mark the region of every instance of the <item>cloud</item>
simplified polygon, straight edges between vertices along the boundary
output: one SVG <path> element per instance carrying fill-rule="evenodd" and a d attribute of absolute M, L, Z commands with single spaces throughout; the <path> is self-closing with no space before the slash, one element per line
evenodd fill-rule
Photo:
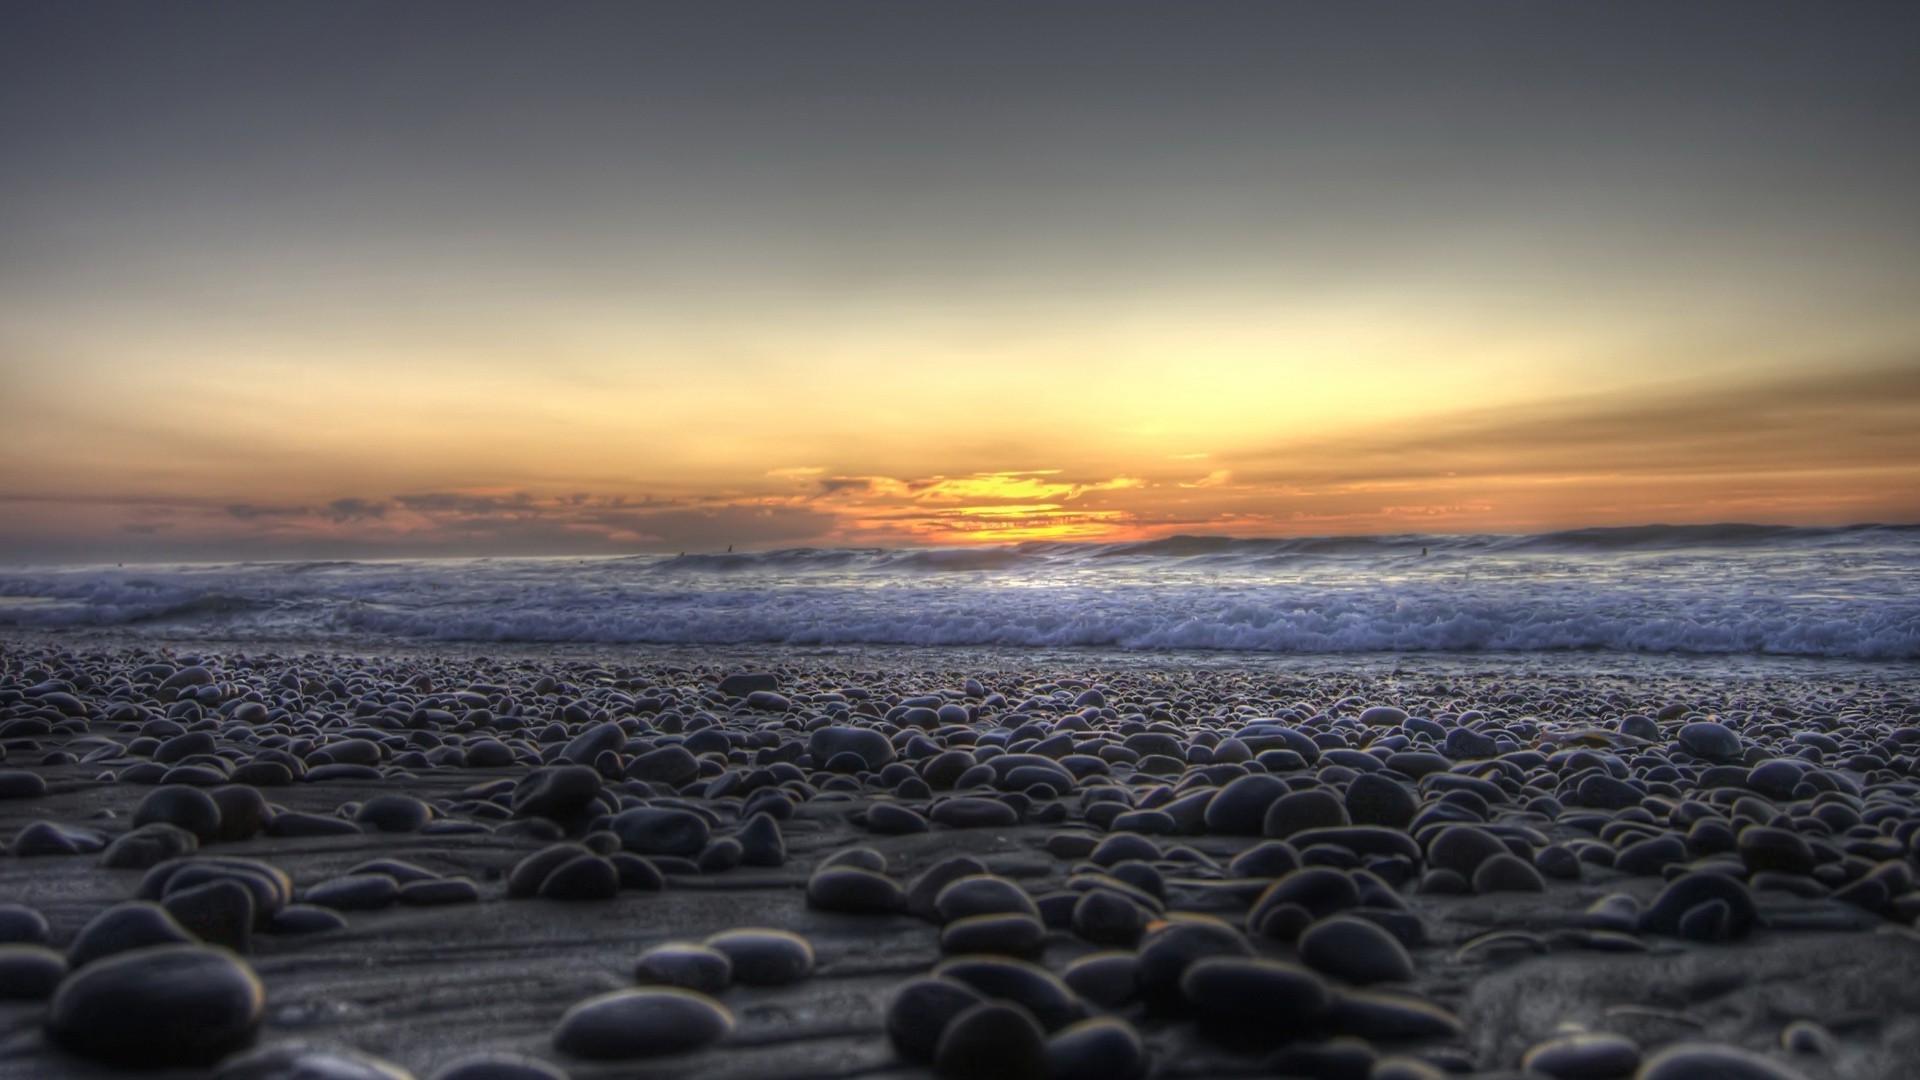
<path fill-rule="evenodd" d="M 224 509 L 225 513 L 234 518 L 244 521 L 255 521 L 268 519 L 306 516 L 311 513 L 310 508 L 297 506 L 288 507 L 265 506 L 243 503 L 228 504 Z"/>
<path fill-rule="evenodd" d="M 387 504 L 359 498 L 340 498 L 328 503 L 325 509 L 325 515 L 331 522 L 340 523 L 383 518 L 387 512 Z"/>
<path fill-rule="evenodd" d="M 1617 397 L 1566 400 L 1517 409 L 1485 410 L 1423 420 L 1416 431 L 1358 431 L 1330 440 L 1279 444 L 1235 456 L 1244 480 L 1311 485 L 1387 484 L 1492 477 L 1554 481 L 1594 475 L 1630 475 L 1653 478 L 1681 475 L 1741 476 L 1816 470 L 1860 471 L 1911 466 L 1920 460 L 1920 368 L 1919 364 L 1843 371 L 1760 381 L 1741 386 L 1690 385 Z"/>

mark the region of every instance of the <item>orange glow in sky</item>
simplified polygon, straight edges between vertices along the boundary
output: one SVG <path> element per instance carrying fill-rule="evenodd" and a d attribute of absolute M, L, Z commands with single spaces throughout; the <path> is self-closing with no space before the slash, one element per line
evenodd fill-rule
<path fill-rule="evenodd" d="M 1815 4 L 1709 19 L 1683 6 L 1544 6 L 1513 19 L 1471 6 L 1408 4 L 1396 21 L 1348 17 L 1339 5 L 1111 5 L 1098 33 L 1043 4 L 984 19 L 936 3 L 852 23 L 807 5 L 766 5 L 754 19 L 647 5 L 474 6 L 454 33 L 425 6 L 155 9 L 115 22 L 49 4 L 11 10 L 0 28 L 0 236 L 0 560 L 550 554 L 1333 533 L 1526 531 L 1597 525 L 1742 521 L 1820 524 L 1920 521 L 1920 212 L 1910 20 Z"/>

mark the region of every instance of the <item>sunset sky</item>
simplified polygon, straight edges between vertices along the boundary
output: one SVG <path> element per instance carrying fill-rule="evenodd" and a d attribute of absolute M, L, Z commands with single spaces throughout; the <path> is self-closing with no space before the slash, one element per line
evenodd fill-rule
<path fill-rule="evenodd" d="M 0 7 L 0 560 L 596 553 L 1168 535 L 1515 531 L 1654 522 L 1920 521 L 1920 5 L 1909 3 L 689 3 L 48 3 Z"/>

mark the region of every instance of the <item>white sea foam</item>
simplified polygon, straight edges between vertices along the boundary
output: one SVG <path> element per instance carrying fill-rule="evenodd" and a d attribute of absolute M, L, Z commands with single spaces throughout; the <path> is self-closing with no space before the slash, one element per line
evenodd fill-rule
<path fill-rule="evenodd" d="M 1866 660 L 1920 660 L 1920 528 L 1799 529 L 1717 526 L 1584 531 L 1524 537 L 1342 537 L 1266 540 L 1191 537 L 1118 545 L 1033 544 L 986 550 L 802 549 L 764 553 L 606 558 L 37 568 L 0 570 L 0 624 L 26 628 L 108 627 L 172 637 L 406 639 L 520 642 L 890 644 L 1229 650 L 1280 653 L 1591 650 L 1838 657 Z"/>

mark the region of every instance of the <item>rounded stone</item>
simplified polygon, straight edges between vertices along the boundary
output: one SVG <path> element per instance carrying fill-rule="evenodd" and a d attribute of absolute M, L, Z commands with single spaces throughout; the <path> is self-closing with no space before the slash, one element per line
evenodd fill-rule
<path fill-rule="evenodd" d="M 1286 962 L 1246 957 L 1217 956 L 1201 959 L 1189 965 L 1179 980 L 1181 994 L 1205 1024 L 1230 1027 L 1265 1026 L 1277 1029 L 1296 1029 L 1327 1008 L 1333 996 L 1325 980 L 1308 968 Z"/>
<path fill-rule="evenodd" d="M 1287 795 L 1290 789 L 1285 782 L 1271 775 L 1257 773 L 1240 777 L 1230 782 L 1208 803 L 1204 817 L 1207 832 L 1224 835 L 1260 835 L 1269 807 Z"/>
<path fill-rule="evenodd" d="M 752 928 L 742 928 L 715 934 L 704 940 L 706 946 L 725 955 L 732 965 L 734 982 L 746 985 L 769 986 L 786 985 L 805 979 L 813 970 L 814 954 L 811 945 L 801 936 L 783 930 Z"/>
<path fill-rule="evenodd" d="M 1300 936 L 1296 947 L 1302 963 L 1316 971 L 1351 984 L 1362 986 L 1385 982 L 1410 982 L 1414 975 L 1413 962 L 1404 945 L 1391 934 L 1373 922 L 1350 916 L 1336 916 L 1310 925 Z"/>
<path fill-rule="evenodd" d="M 612 827 L 626 850 L 644 856 L 676 856 L 690 858 L 698 856 L 705 848 L 710 838 L 711 829 L 706 820 L 692 811 L 659 807 L 639 807 L 622 812 L 613 818 Z"/>
<path fill-rule="evenodd" d="M 1263 825 L 1264 836 L 1283 840 L 1306 830 L 1344 826 L 1352 823 L 1349 814 L 1341 799 L 1326 789 L 1313 788 L 1289 793 L 1276 801 L 1268 808 Z"/>
<path fill-rule="evenodd" d="M 1045 1033 L 1029 1011 L 1008 1002 L 988 1001 L 970 1007 L 949 1022 L 935 1049 L 934 1073 L 943 1080 L 1049 1080 L 1049 1059 Z"/>
<path fill-rule="evenodd" d="M 1641 1053 L 1638 1045 L 1630 1039 L 1615 1034 L 1582 1032 L 1549 1039 L 1530 1048 L 1523 1057 L 1522 1064 L 1527 1071 L 1560 1080 L 1609 1080 L 1630 1075 L 1640 1065 Z"/>
<path fill-rule="evenodd" d="M 1038 916 L 1039 912 L 1033 900 L 1016 882 L 989 873 L 958 877 L 941 889 L 935 899 L 935 909 L 942 922 L 985 914 L 1016 913 Z"/>
<path fill-rule="evenodd" d="M 814 873 L 809 879 L 806 891 L 807 904 L 817 910 L 854 914 L 893 914 L 905 911 L 906 897 L 900 886 L 890 878 L 873 871 L 850 866 L 833 866 Z"/>
<path fill-rule="evenodd" d="M 567 1074 L 553 1064 L 524 1056 L 499 1053 L 488 1053 L 455 1061 L 433 1073 L 428 1080 L 568 1080 Z"/>
<path fill-rule="evenodd" d="M 415 832 L 432 820 L 432 811 L 422 800 L 393 792 L 374 796 L 365 801 L 355 813 L 354 821 L 380 832 L 399 833 Z"/>
<path fill-rule="evenodd" d="M 52 940 L 50 927 L 45 917 L 35 910 L 22 904 L 0 904 L 0 943 L 49 944 Z"/>
<path fill-rule="evenodd" d="M 911 1062 L 924 1064 L 932 1061 L 941 1036 L 953 1019 L 966 1010 L 987 1000 L 980 992 L 965 984 L 947 978 L 919 977 L 909 981 L 896 992 L 888 1007 L 885 1024 L 889 1039 L 901 1057 Z"/>
<path fill-rule="evenodd" d="M 265 992 L 253 971 L 226 951 L 191 945 L 167 945 L 136 950 L 105 958 L 71 975 L 60 986 L 48 1008 L 45 1030 L 50 1041 L 77 1055 L 114 1065 L 148 1067 L 209 1065 L 251 1042 L 262 1020 Z"/>
<path fill-rule="evenodd" d="M 0 999 L 27 1000 L 43 1000 L 51 996 L 67 972 L 67 963 L 62 955 L 42 944 L 0 944 Z"/>
<path fill-rule="evenodd" d="M 1663 1049 L 1647 1060 L 1636 1075 L 1636 1080 L 1806 1080 L 1802 1073 L 1785 1065 L 1736 1047 L 1702 1043 L 1684 1043 Z"/>
<path fill-rule="evenodd" d="M 1096 1017 L 1070 1026 L 1055 1034 L 1047 1043 L 1051 1080 L 1137 1080 L 1145 1074 L 1149 1062 L 1144 1044 L 1132 1026 L 1118 1017 Z"/>
<path fill-rule="evenodd" d="M 947 953 L 987 953 L 1023 957 L 1035 957 L 1044 950 L 1047 940 L 1047 930 L 1038 918 L 1027 914 L 1005 913 L 970 916 L 947 923 L 941 931 L 940 946 Z"/>
<path fill-rule="evenodd" d="M 1478 894 L 1505 892 L 1545 892 L 1545 878 L 1528 862 L 1509 852 L 1504 852 L 1484 860 L 1474 871 L 1471 881 L 1474 892 Z"/>
<path fill-rule="evenodd" d="M 212 1080 L 414 1080 L 412 1073 L 402 1067 L 352 1048 L 293 1042 L 263 1047 L 223 1061 Z"/>
<path fill-rule="evenodd" d="M 143 797 L 135 809 L 131 821 L 135 828 L 153 823 L 161 823 L 179 827 L 193 834 L 202 844 L 220 840 L 222 816 L 219 806 L 209 793 L 199 788 L 176 784 L 158 787 Z"/>
<path fill-rule="evenodd" d="M 109 907 L 84 925 L 68 947 L 67 964 L 76 971 L 92 963 L 117 954 L 154 946 L 195 943 L 195 939 L 167 912 L 156 904 L 144 901 L 133 901 Z"/>
<path fill-rule="evenodd" d="M 671 986 L 708 994 L 719 994 L 733 981 L 733 965 L 727 955 L 712 947 L 687 943 L 669 943 L 649 949 L 637 959 L 634 978 L 641 984 Z"/>
<path fill-rule="evenodd" d="M 623 1060 L 684 1052 L 715 1043 L 733 1030 L 734 1020 L 729 1010 L 704 995 L 677 989 L 617 990 L 590 998 L 569 1008 L 561 1018 L 551 1039 L 554 1049 L 570 1056 L 592 1060 Z"/>

